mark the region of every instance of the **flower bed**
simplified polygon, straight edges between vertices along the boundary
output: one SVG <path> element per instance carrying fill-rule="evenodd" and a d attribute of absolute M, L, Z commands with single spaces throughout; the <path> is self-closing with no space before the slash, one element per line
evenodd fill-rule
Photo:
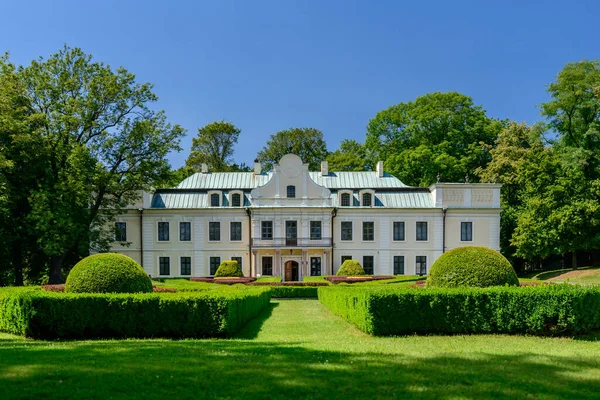
<path fill-rule="evenodd" d="M 228 277 L 219 278 L 199 277 L 192 277 L 189 281 L 200 282 L 212 283 L 230 285 L 242 283 L 243 284 L 254 282 L 257 278 L 249 277 L 230 278 Z"/>
<path fill-rule="evenodd" d="M 256 282 L 248 283 L 249 286 L 279 286 L 300 287 L 309 287 L 326 286 L 330 285 L 326 282 L 315 282 L 293 281 L 286 282 Z"/>

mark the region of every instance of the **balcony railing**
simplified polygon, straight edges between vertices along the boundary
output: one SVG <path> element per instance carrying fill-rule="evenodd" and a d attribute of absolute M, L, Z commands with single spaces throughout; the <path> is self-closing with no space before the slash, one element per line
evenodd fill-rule
<path fill-rule="evenodd" d="M 280 247 L 332 247 L 332 242 L 331 238 L 326 238 L 324 237 L 320 239 L 300 238 L 274 238 L 270 239 L 254 238 L 252 240 L 252 247 L 255 248 Z"/>

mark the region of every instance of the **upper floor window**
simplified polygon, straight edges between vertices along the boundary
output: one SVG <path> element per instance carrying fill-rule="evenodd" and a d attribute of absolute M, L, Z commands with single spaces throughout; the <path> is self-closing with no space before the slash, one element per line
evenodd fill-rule
<path fill-rule="evenodd" d="M 242 239 L 242 222 L 232 221 L 230 224 L 230 240 L 233 241 L 241 241 Z"/>
<path fill-rule="evenodd" d="M 116 222 L 115 225 L 115 241 L 118 242 L 125 242 L 127 241 L 126 228 L 126 222 Z"/>
<path fill-rule="evenodd" d="M 181 222 L 179 223 L 180 231 L 180 241 L 191 241 L 191 223 L 189 222 Z"/>
<path fill-rule="evenodd" d="M 416 240 L 419 241 L 427 241 L 428 239 L 428 231 L 427 222 L 416 222 Z"/>
<path fill-rule="evenodd" d="M 367 207 L 373 206 L 372 205 L 372 194 L 370 193 L 363 193 L 362 196 L 362 206 Z"/>
<path fill-rule="evenodd" d="M 352 226 L 352 221 L 342 221 L 341 224 L 341 240 L 346 241 L 351 241 L 353 236 L 352 231 L 353 231 Z"/>
<path fill-rule="evenodd" d="M 403 222 L 393 222 L 393 240 L 396 241 L 404 241 L 405 239 L 405 223 Z"/>
<path fill-rule="evenodd" d="M 310 239 L 313 240 L 321 240 L 322 238 L 321 228 L 322 226 L 321 221 L 310 221 Z"/>
<path fill-rule="evenodd" d="M 363 222 L 363 241 L 373 241 L 374 239 L 374 222 Z"/>
<path fill-rule="evenodd" d="M 295 198 L 296 196 L 296 190 L 295 186 L 291 185 L 287 186 L 287 198 Z"/>
<path fill-rule="evenodd" d="M 220 196 L 218 193 L 214 193 L 210 195 L 211 208 L 212 207 L 219 207 L 220 205 Z"/>
<path fill-rule="evenodd" d="M 231 206 L 234 207 L 240 207 L 241 205 L 241 195 L 238 193 L 233 193 L 231 197 Z"/>
<path fill-rule="evenodd" d="M 347 207 L 351 205 L 350 200 L 351 202 L 351 197 L 350 193 L 342 193 L 341 196 L 341 206 Z"/>
<path fill-rule="evenodd" d="M 273 238 L 273 222 L 271 221 L 262 221 L 261 224 L 261 239 L 266 240 L 272 240 Z"/>
<path fill-rule="evenodd" d="M 473 239 L 473 229 L 472 222 L 461 222 L 461 241 L 472 241 Z"/>
<path fill-rule="evenodd" d="M 158 241 L 169 241 L 169 222 L 158 222 Z"/>
<path fill-rule="evenodd" d="M 220 241 L 220 222 L 209 222 L 209 241 Z"/>

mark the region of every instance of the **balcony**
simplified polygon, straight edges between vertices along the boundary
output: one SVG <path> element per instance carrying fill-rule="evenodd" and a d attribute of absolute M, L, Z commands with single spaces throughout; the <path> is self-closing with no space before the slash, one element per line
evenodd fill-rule
<path fill-rule="evenodd" d="M 300 238 L 275 238 L 269 239 L 253 238 L 251 242 L 253 248 L 277 248 L 310 247 L 332 247 L 332 239 L 324 237 L 320 239 Z"/>

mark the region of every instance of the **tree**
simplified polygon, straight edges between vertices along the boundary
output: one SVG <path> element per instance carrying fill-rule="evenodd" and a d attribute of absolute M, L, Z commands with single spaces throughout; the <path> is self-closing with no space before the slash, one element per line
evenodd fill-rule
<path fill-rule="evenodd" d="M 201 172 L 201 166 L 203 163 L 207 165 L 211 171 L 218 171 L 222 172 L 239 170 L 240 166 L 233 163 L 234 147 L 238 140 L 241 129 L 237 128 L 231 123 L 224 121 L 215 121 L 198 129 L 198 136 L 192 140 L 192 146 L 190 154 L 186 162 L 186 166 L 191 168 L 197 172 Z"/>
<path fill-rule="evenodd" d="M 292 128 L 278 132 L 271 136 L 265 147 L 258 153 L 257 158 L 262 163 L 265 170 L 270 170 L 285 154 L 292 153 L 298 155 L 304 163 L 309 163 L 309 170 L 316 170 L 320 169 L 320 163 L 325 160 L 328 154 L 326 143 L 320 130 L 313 128 Z"/>
<path fill-rule="evenodd" d="M 366 150 L 363 144 L 351 139 L 344 139 L 340 145 L 340 149 L 334 151 L 327 156 L 327 160 L 329 164 L 329 169 L 332 171 L 362 171 L 372 169 L 372 162 L 368 159 Z"/>
<path fill-rule="evenodd" d="M 139 198 L 141 190 L 149 190 L 153 183 L 162 179 L 170 171 L 166 156 L 169 151 L 179 149 L 179 141 L 184 132 L 180 126 L 168 124 L 164 112 L 151 110 L 148 106 L 157 100 L 150 84 L 135 83 L 135 76 L 123 68 L 112 70 L 108 65 L 92 61 L 92 57 L 80 49 L 65 47 L 45 60 L 40 59 L 18 70 L 18 76 L 24 87 L 31 114 L 37 118 L 40 127 L 36 132 L 43 147 L 38 165 L 42 165 L 45 172 L 30 190 L 29 209 L 21 221 L 34 236 L 40 249 L 50 260 L 50 283 L 62 281 L 61 270 L 65 259 L 72 253 L 85 254 L 91 245 L 96 250 L 106 249 L 113 231 L 108 227 L 115 214 Z"/>
<path fill-rule="evenodd" d="M 418 97 L 414 102 L 400 103 L 378 113 L 369 123 L 367 127 L 366 149 L 371 152 L 372 156 L 385 161 L 386 167 L 390 172 L 409 185 L 427 186 L 435 182 L 437 174 L 441 174 L 443 181 L 463 181 L 466 174 L 473 174 L 477 168 L 485 166 L 491 159 L 486 145 L 492 145 L 502 127 L 502 123 L 487 117 L 481 106 L 476 106 L 470 97 L 456 92 L 443 93 L 437 92 Z M 472 178 L 477 182 L 477 177 Z"/>

